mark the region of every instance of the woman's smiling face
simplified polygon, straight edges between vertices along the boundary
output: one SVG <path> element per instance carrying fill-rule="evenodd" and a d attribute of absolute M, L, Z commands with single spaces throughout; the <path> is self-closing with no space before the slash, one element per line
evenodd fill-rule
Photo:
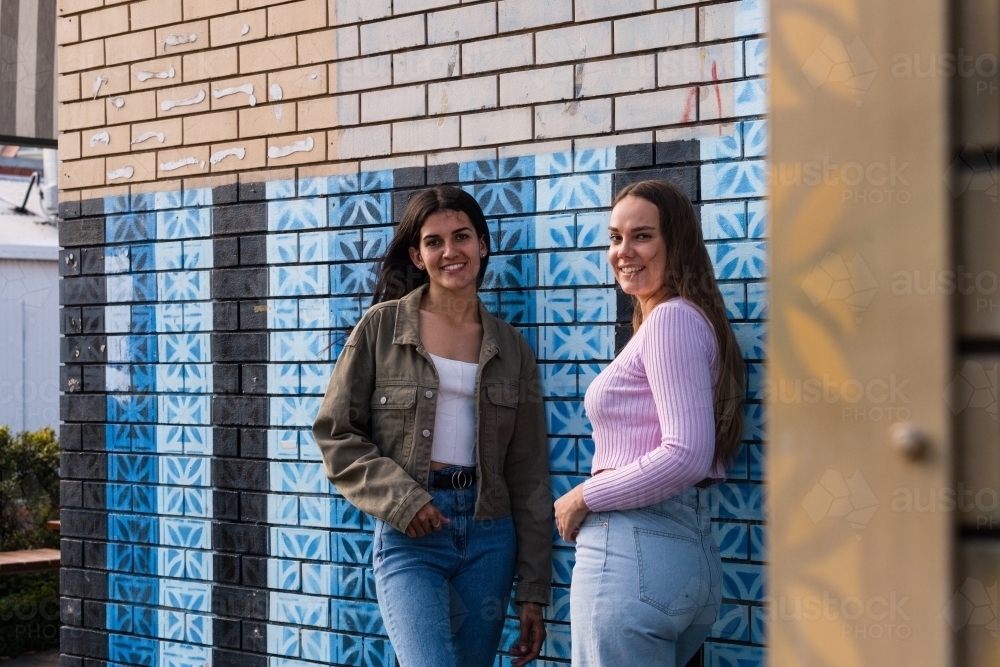
<path fill-rule="evenodd" d="M 431 284 L 450 291 L 462 291 L 468 289 L 470 285 L 475 289 L 482 258 L 487 251 L 485 239 L 479 239 L 471 220 L 464 212 L 445 210 L 429 215 L 420 230 L 419 246 L 410 250 L 410 257 L 418 269 L 427 271 Z"/>
<path fill-rule="evenodd" d="M 636 297 L 642 302 L 650 299 L 661 300 L 666 292 L 667 247 L 661 230 L 659 210 L 656 205 L 647 200 L 634 196 L 626 196 L 612 210 L 609 227 L 610 240 L 609 261 L 616 279 L 625 293 Z"/>

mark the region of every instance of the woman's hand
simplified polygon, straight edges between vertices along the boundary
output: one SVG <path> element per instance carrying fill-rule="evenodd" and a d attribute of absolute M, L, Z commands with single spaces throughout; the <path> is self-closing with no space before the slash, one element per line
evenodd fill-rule
<path fill-rule="evenodd" d="M 427 502 L 417 513 L 411 521 L 405 532 L 410 537 L 421 537 L 440 530 L 444 524 L 450 523 L 450 520 L 445 517 L 433 504 L 433 502 Z"/>
<path fill-rule="evenodd" d="M 576 540 L 580 525 L 590 511 L 585 502 L 583 491 L 583 484 L 580 484 L 557 500 L 554 505 L 556 526 L 561 537 L 565 542 L 572 542 Z"/>
<path fill-rule="evenodd" d="M 517 642 L 509 649 L 514 658 L 513 663 L 514 667 L 521 667 L 536 659 L 540 654 L 546 634 L 542 614 L 542 607 L 539 603 L 527 602 L 521 604 L 520 615 L 521 632 Z"/>

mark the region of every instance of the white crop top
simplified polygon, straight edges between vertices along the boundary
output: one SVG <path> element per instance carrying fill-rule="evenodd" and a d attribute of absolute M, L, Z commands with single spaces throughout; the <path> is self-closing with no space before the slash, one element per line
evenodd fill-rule
<path fill-rule="evenodd" d="M 476 399 L 475 394 L 478 365 L 436 356 L 432 354 L 431 357 L 438 372 L 440 382 L 439 386 L 432 446 L 431 460 L 441 463 L 471 467 L 475 465 L 476 428 Z"/>

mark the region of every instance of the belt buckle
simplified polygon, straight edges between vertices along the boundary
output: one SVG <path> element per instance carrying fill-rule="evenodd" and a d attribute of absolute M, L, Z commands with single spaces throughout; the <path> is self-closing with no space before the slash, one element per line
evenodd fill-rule
<path fill-rule="evenodd" d="M 453 488 L 460 490 L 466 489 L 472 486 L 474 479 L 472 474 L 463 470 L 458 470 L 452 473 L 451 480 Z"/>

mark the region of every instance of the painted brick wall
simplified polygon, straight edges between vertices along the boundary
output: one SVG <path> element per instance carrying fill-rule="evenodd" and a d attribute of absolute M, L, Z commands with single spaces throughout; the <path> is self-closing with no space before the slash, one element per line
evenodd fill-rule
<path fill-rule="evenodd" d="M 490 308 L 522 329 L 542 364 L 555 490 L 559 495 L 589 472 L 593 446 L 582 393 L 627 337 L 628 301 L 615 291 L 606 259 L 606 221 L 613 194 L 628 182 L 653 176 L 681 184 L 695 202 L 750 374 L 747 445 L 713 500 L 713 528 L 724 555 L 724 609 L 701 659 L 710 666 L 763 664 L 764 633 L 763 417 L 759 394 L 766 313 L 765 202 L 766 106 L 764 8 L 759 1 L 688 3 L 677 0 L 450 1 L 446 0 L 143 0 L 63 0 L 59 6 L 62 254 L 63 577 L 64 667 L 96 664 L 306 667 L 310 664 L 392 665 L 392 654 L 375 605 L 370 566 L 370 521 L 338 496 L 323 476 L 309 429 L 344 337 L 369 303 L 375 265 L 410 194 L 429 184 L 456 183 L 478 198 L 490 221 L 494 254 L 483 296 Z M 545 664 L 569 662 L 568 594 L 573 550 L 557 541 Z M 512 615 L 503 646 L 517 634 Z"/>

